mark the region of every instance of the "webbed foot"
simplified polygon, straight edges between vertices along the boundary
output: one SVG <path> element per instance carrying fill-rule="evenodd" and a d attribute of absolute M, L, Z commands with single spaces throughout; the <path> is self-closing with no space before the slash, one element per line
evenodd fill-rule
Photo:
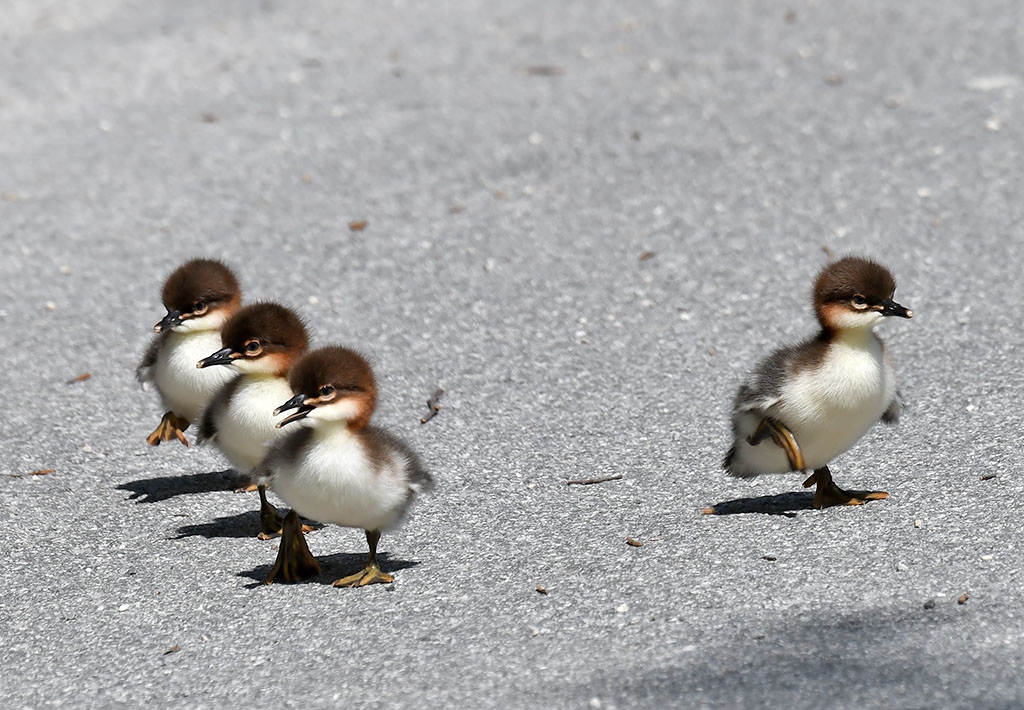
<path fill-rule="evenodd" d="M 813 505 L 816 510 L 826 507 L 845 505 L 862 505 L 870 500 L 878 500 L 887 498 L 890 494 L 880 491 L 863 491 L 859 490 L 847 491 L 838 487 L 834 482 L 827 466 L 815 470 L 803 483 L 804 488 L 817 484 Z"/>
<path fill-rule="evenodd" d="M 298 582 L 320 574 L 320 567 L 315 557 L 311 554 L 301 531 L 301 521 L 296 511 L 292 510 L 284 519 L 282 527 L 282 535 L 277 557 L 274 565 L 266 580 L 266 584 L 271 584 L 278 579 L 283 582 Z"/>
<path fill-rule="evenodd" d="M 191 446 L 183 433 L 189 426 L 190 422 L 170 411 L 164 413 L 160 423 L 147 438 L 147 443 L 152 446 L 157 446 L 164 441 L 171 441 L 176 439 L 187 447 Z"/>
<path fill-rule="evenodd" d="M 383 572 L 378 565 L 376 559 L 376 549 L 381 533 L 377 530 L 366 530 L 365 534 L 369 547 L 369 559 L 364 569 L 358 573 L 344 577 L 333 582 L 332 587 L 361 587 L 377 583 L 389 583 L 394 581 L 394 577 Z"/>
<path fill-rule="evenodd" d="M 333 582 L 331 586 L 338 587 L 358 587 L 365 586 L 376 583 L 389 583 L 394 581 L 394 577 L 383 572 L 376 563 L 369 564 L 361 571 L 355 574 L 341 578 Z"/>

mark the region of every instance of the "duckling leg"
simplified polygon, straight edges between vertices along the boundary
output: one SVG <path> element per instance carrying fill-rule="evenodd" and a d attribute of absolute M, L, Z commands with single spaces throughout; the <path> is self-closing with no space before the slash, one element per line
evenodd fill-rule
<path fill-rule="evenodd" d="M 827 466 L 815 470 L 804 482 L 802 486 L 807 487 L 817 484 L 813 505 L 815 509 L 840 505 L 861 505 L 870 500 L 876 500 L 888 498 L 889 493 L 880 491 L 847 491 L 838 487 L 834 482 Z"/>
<path fill-rule="evenodd" d="M 163 441 L 170 441 L 176 438 L 178 440 L 187 447 L 191 446 L 183 433 L 189 426 L 190 422 L 170 411 L 164 413 L 160 423 L 157 427 L 147 438 L 147 443 L 152 446 L 157 446 Z"/>
<path fill-rule="evenodd" d="M 269 502 L 266 493 L 266 487 L 259 484 L 258 489 L 261 504 L 260 511 L 260 518 L 261 530 L 258 536 L 262 539 L 269 539 L 272 535 L 282 534 L 282 519 L 274 505 Z"/>
<path fill-rule="evenodd" d="M 361 572 L 336 580 L 332 586 L 339 587 L 359 587 L 377 583 L 388 583 L 393 581 L 394 577 L 383 572 L 378 565 L 376 559 L 376 549 L 381 533 L 377 530 L 366 530 L 365 534 L 369 547 L 369 559 L 365 567 Z"/>
<path fill-rule="evenodd" d="M 793 434 L 784 424 L 770 417 L 764 417 L 756 429 L 747 439 L 752 446 L 756 446 L 770 436 L 775 444 L 785 451 L 792 470 L 801 471 L 805 469 L 805 464 L 802 452 Z"/>
<path fill-rule="evenodd" d="M 270 503 L 266 495 L 266 486 L 253 484 L 248 490 L 258 490 L 261 501 L 260 517 L 261 529 L 257 536 L 259 539 L 268 540 L 282 533 L 282 519 L 274 505 Z M 301 524 L 300 529 L 303 534 L 319 529 L 318 525 Z"/>
<path fill-rule="evenodd" d="M 320 574 L 320 568 L 316 559 L 310 552 L 301 529 L 301 521 L 296 511 L 292 510 L 285 518 L 283 522 L 281 539 L 277 557 L 274 565 L 266 580 L 266 584 L 272 584 L 279 575 L 282 582 L 297 582 Z"/>

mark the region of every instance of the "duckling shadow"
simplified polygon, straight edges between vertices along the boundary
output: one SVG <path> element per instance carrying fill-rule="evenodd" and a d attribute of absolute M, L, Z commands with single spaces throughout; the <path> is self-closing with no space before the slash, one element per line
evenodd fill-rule
<path fill-rule="evenodd" d="M 249 484 L 248 478 L 231 469 L 223 471 L 218 471 L 196 474 L 187 474 L 176 476 L 168 476 L 137 480 L 118 485 L 116 489 L 131 491 L 128 499 L 143 503 L 153 503 L 169 499 L 181 495 L 197 494 L 233 490 Z"/>
<path fill-rule="evenodd" d="M 294 584 L 318 584 L 330 586 L 335 580 L 362 570 L 367 561 L 367 552 L 360 553 L 339 553 L 318 556 L 316 560 L 320 563 L 321 575 Z M 265 581 L 273 567 L 273 559 L 269 564 L 265 564 L 237 573 L 238 577 L 254 581 L 244 586 L 249 590 L 265 586 Z M 377 555 L 378 562 L 382 570 L 390 574 L 419 565 L 421 563 L 416 561 L 393 558 L 386 551 Z M 275 582 L 275 585 L 288 583 Z M 277 554 L 275 550 L 272 556 Z"/>
<path fill-rule="evenodd" d="M 181 539 L 196 536 L 208 538 L 256 538 L 261 528 L 259 510 L 253 510 L 228 516 L 219 517 L 207 522 L 183 526 L 178 528 L 175 535 L 172 539 Z"/>
<path fill-rule="evenodd" d="M 737 499 L 717 503 L 705 510 L 712 510 L 714 515 L 726 515 L 752 513 L 756 513 L 772 515 L 782 515 L 788 517 L 795 517 L 798 510 L 812 509 L 814 497 L 813 493 L 795 492 L 781 494 Z"/>

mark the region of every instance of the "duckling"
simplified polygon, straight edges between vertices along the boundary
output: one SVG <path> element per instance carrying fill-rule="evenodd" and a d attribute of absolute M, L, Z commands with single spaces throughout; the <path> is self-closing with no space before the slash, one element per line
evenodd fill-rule
<path fill-rule="evenodd" d="M 289 308 L 273 302 L 258 302 L 241 309 L 224 324 L 222 338 L 224 347 L 198 361 L 194 366 L 202 369 L 220 365 L 238 373 L 215 394 L 204 414 L 200 426 L 199 441 L 213 441 L 236 470 L 242 473 L 252 473 L 265 457 L 269 443 L 283 434 L 276 426 L 275 407 L 292 393 L 286 375 L 308 346 L 308 335 L 302 320 Z M 265 486 L 258 486 L 261 503 L 261 535 L 265 537 L 281 532 L 281 521 L 276 509 L 267 499 Z"/>
<path fill-rule="evenodd" d="M 320 572 L 298 528 L 299 514 L 325 522 L 364 530 L 370 552 L 364 570 L 334 581 L 335 587 L 352 587 L 391 582 L 394 578 L 380 569 L 375 555 L 382 530 L 394 528 L 403 519 L 416 495 L 432 485 L 432 479 L 410 447 L 392 434 L 369 424 L 376 404 L 377 390 L 371 367 L 361 355 L 347 348 L 332 346 L 312 351 L 297 362 L 288 379 L 296 395 L 279 406 L 275 413 L 297 410 L 277 423 L 280 428 L 302 420 L 308 424 L 276 443 L 257 473 L 292 509 L 285 520 L 283 536 L 275 564 L 266 581 L 297 581 Z"/>
<path fill-rule="evenodd" d="M 179 266 L 164 282 L 161 299 L 168 313 L 153 327 L 156 334 L 136 371 L 137 379 L 142 383 L 153 382 L 166 410 L 159 425 L 146 439 L 151 446 L 176 439 L 188 448 L 189 442 L 183 432 L 198 419 L 215 392 L 233 376 L 228 371 L 210 371 L 198 372 L 194 366 L 196 359 L 221 346 L 220 331 L 225 321 L 240 308 L 241 291 L 235 275 L 224 263 L 210 259 L 193 259 Z"/>
<path fill-rule="evenodd" d="M 889 496 L 882 491 L 844 491 L 834 483 L 828 465 L 834 458 L 849 449 L 878 421 L 893 425 L 904 407 L 890 355 L 873 329 L 890 317 L 911 318 L 914 313 L 893 300 L 896 282 L 886 267 L 867 259 L 847 256 L 826 266 L 818 275 L 813 290 L 813 306 L 821 329 L 817 336 L 796 346 L 779 349 L 763 360 L 736 394 L 732 419 L 734 441 L 722 464 L 730 475 L 747 478 L 767 473 L 813 470 L 803 486 L 817 485 L 812 506 L 855 505 Z M 775 445 L 763 445 L 769 437 Z"/>

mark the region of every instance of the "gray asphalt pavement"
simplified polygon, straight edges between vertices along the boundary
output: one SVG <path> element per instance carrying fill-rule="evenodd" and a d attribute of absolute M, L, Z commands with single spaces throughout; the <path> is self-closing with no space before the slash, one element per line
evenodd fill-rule
<path fill-rule="evenodd" d="M 634 707 L 989 708 L 1024 707 L 1021 498 L 1024 101 L 1024 20 L 1018 3 L 747 1 L 441 2 L 0 1 L 0 495 L 0 695 L 6 707 L 630 708 Z M 218 256 L 236 267 L 247 299 L 274 298 L 299 309 L 319 344 L 338 342 L 364 350 L 377 370 L 382 399 L 376 418 L 419 450 L 440 484 L 380 546 L 394 585 L 339 591 L 328 583 L 363 564 L 362 532 L 326 527 L 307 538 L 325 571 L 309 584 L 262 586 L 278 543 L 255 539 L 257 497 L 231 491 L 236 481 L 216 450 L 144 443 L 162 412 L 132 374 L 159 317 L 161 279 L 186 257 Z M 896 274 L 898 299 L 918 314 L 886 328 L 909 408 L 897 429 L 876 428 L 832 467 L 840 486 L 889 490 L 891 498 L 859 508 L 814 511 L 797 475 L 735 481 L 718 468 L 729 439 L 728 406 L 742 375 L 770 348 L 813 331 L 807 293 L 826 250 L 877 257 Z M 418 423 L 436 387 L 446 392 L 434 421 Z M 567 480 L 610 476 L 622 479 L 580 487 Z M 733 515 L 701 516 L 714 503 Z"/>

